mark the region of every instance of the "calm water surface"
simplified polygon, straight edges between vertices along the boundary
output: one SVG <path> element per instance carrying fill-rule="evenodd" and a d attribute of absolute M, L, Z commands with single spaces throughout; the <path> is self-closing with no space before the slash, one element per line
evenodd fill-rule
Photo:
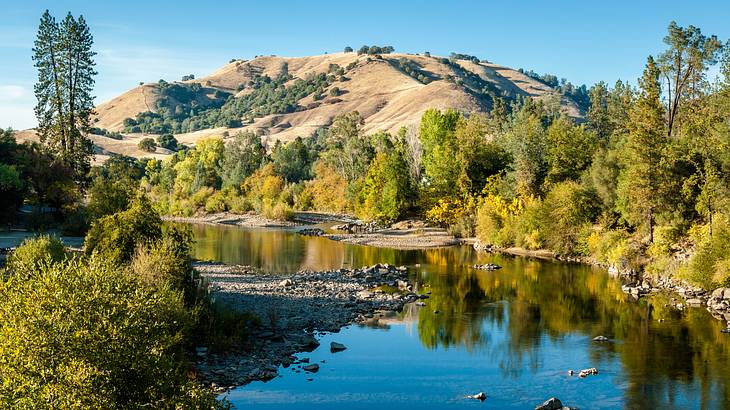
<path fill-rule="evenodd" d="M 245 229 L 236 227 L 193 225 L 196 258 L 256 266 L 268 271 L 286 273 L 304 269 L 355 267 L 382 262 L 408 266 L 421 291 L 432 291 L 425 308 L 407 307 L 400 316 L 381 328 L 352 326 L 322 337 L 322 346 L 314 352 L 300 355 L 320 364 L 321 370 L 312 376 L 281 368 L 280 377 L 268 382 L 255 382 L 235 390 L 227 396 L 237 408 L 292 409 L 357 409 L 391 405 L 400 409 L 475 408 L 531 408 L 551 396 L 559 397 L 564 404 L 585 409 L 730 409 L 730 336 L 719 333 L 724 324 L 711 318 L 703 308 L 681 312 L 668 308 L 668 297 L 659 295 L 648 301 L 630 302 L 620 289 L 620 283 L 599 269 L 579 265 L 479 254 L 468 246 L 418 251 L 402 251 L 349 245 L 320 238 L 303 237 L 286 230 Z M 578 369 L 598 367 L 600 374 L 583 379 L 567 376 L 567 369 Z M 473 263 L 498 263 L 505 268 L 495 272 L 473 271 Z M 349 349 L 332 355 L 327 348 L 330 341 L 343 342 Z M 484 391 L 488 397 L 483 403 L 464 399 L 464 395 Z M 591 340 L 596 334 L 611 337 L 611 343 L 598 343 Z"/>

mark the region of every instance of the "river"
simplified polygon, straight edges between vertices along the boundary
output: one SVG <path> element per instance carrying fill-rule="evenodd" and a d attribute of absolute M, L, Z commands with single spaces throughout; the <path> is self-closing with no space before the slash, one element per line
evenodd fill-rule
<path fill-rule="evenodd" d="M 382 249 L 345 244 L 318 237 L 305 237 L 283 229 L 249 229 L 227 226 L 194 225 L 194 257 L 259 267 L 265 271 L 287 273 L 303 269 L 323 269 L 369 265 L 380 262 L 407 266 L 420 287 L 432 291 L 425 308 L 407 307 L 399 317 L 377 328 L 354 325 L 322 337 L 322 346 L 311 353 L 299 355 L 320 364 L 320 371 L 313 375 L 280 368 L 280 377 L 267 382 L 256 382 L 237 388 L 226 396 L 237 408 L 292 409 L 354 409 L 393 405 L 401 409 L 422 409 L 456 407 L 530 408 L 555 395 L 565 404 L 583 409 L 717 409 L 730 407 L 730 335 L 722 334 L 723 323 L 713 319 L 704 309 L 694 308 L 679 311 L 671 307 L 668 295 L 657 295 L 635 303 L 620 290 L 620 282 L 601 269 L 581 265 L 478 253 L 468 246 L 412 251 Z M 596 367 L 600 373 L 582 379 L 568 374 L 569 369 L 575 370 Z M 504 269 L 490 272 L 471 269 L 475 263 L 497 263 Z M 346 344 L 348 350 L 333 354 L 326 348 L 331 340 Z M 484 391 L 488 398 L 483 402 L 465 399 L 465 395 Z M 593 342 L 596 335 L 609 336 L 610 342 Z"/>

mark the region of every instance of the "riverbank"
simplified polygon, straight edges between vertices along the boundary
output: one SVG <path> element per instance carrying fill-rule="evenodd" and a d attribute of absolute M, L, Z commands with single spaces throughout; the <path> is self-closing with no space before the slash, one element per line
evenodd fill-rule
<path fill-rule="evenodd" d="M 447 233 L 447 231 L 441 228 L 429 227 L 421 228 L 409 228 L 401 229 L 385 228 L 379 229 L 366 233 L 345 233 L 323 234 L 322 236 L 328 239 L 352 244 L 405 250 L 412 249 L 424 249 L 453 246 L 467 243 L 463 240 L 455 237 Z"/>
<path fill-rule="evenodd" d="M 203 347 L 197 348 L 196 367 L 199 377 L 216 391 L 222 391 L 257 380 L 267 380 L 277 377 L 279 365 L 297 372 L 307 371 L 308 361 L 305 354 L 319 347 L 317 336 L 325 332 L 338 332 L 342 327 L 355 323 L 366 325 L 377 325 L 379 319 L 392 317 L 406 305 L 429 296 L 417 293 L 417 285 L 409 281 L 406 268 L 383 264 L 357 269 L 343 269 L 323 271 L 301 271 L 291 275 L 282 275 L 262 273 L 250 267 L 198 262 L 194 267 L 208 284 L 210 295 L 218 303 L 223 303 L 227 307 L 252 314 L 259 319 L 260 324 L 251 329 L 246 345 L 234 351 L 216 354 Z M 321 362 L 318 367 L 327 365 Z"/>
<path fill-rule="evenodd" d="M 249 228 L 284 228 L 296 226 L 297 224 L 293 222 L 276 220 L 267 218 L 259 214 L 254 213 L 240 214 L 235 214 L 227 212 L 209 214 L 191 217 L 186 217 L 166 216 L 162 217 L 163 221 L 203 224 L 214 224 L 230 225 Z"/>

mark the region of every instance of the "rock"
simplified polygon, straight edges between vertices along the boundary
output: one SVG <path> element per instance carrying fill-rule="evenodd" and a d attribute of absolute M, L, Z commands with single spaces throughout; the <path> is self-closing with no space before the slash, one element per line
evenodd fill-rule
<path fill-rule="evenodd" d="M 721 333 L 730 333 L 730 327 L 722 329 L 721 328 Z"/>
<path fill-rule="evenodd" d="M 579 377 L 584 378 L 588 376 L 589 375 L 596 375 L 598 374 L 598 370 L 595 368 L 588 368 L 590 369 L 585 369 L 580 371 L 579 373 Z"/>
<path fill-rule="evenodd" d="M 305 372 L 316 373 L 319 369 L 319 365 L 317 364 L 312 364 L 302 367 L 302 370 L 307 371 Z"/>
<path fill-rule="evenodd" d="M 208 351 L 207 347 L 196 347 L 196 352 L 197 356 L 206 356 Z"/>
<path fill-rule="evenodd" d="M 441 312 L 438 310 L 434 310 L 433 312 L 434 314 L 438 314 Z"/>
<path fill-rule="evenodd" d="M 687 299 L 686 303 L 691 306 L 699 306 L 703 304 L 703 300 L 697 298 Z"/>
<path fill-rule="evenodd" d="M 494 264 L 489 263 L 481 265 L 477 264 L 473 265 L 473 268 L 479 270 L 492 271 L 497 270 L 502 268 L 501 266 Z"/>
<path fill-rule="evenodd" d="M 574 371 L 572 369 L 568 371 L 568 374 L 569 376 L 573 376 L 574 375 Z"/>
<path fill-rule="evenodd" d="M 293 281 L 290 279 L 285 279 L 280 282 L 279 281 L 279 286 L 284 287 L 289 287 L 294 285 Z"/>
<path fill-rule="evenodd" d="M 426 306 L 426 303 L 421 301 L 418 301 L 416 302 L 415 303 L 416 306 L 422 307 Z"/>
<path fill-rule="evenodd" d="M 604 342 L 609 341 L 609 338 L 605 336 L 601 335 L 600 335 L 593 338 L 593 341 L 600 342 Z"/>
<path fill-rule="evenodd" d="M 563 406 L 562 402 L 557 398 L 554 397 L 549 399 L 540 405 L 536 406 L 534 410 L 560 410 L 564 407 Z"/>
<path fill-rule="evenodd" d="M 310 334 L 307 334 L 300 339 L 300 343 L 302 347 L 305 351 L 311 351 L 317 348 L 320 344 L 314 336 Z"/>
<path fill-rule="evenodd" d="M 730 288 L 724 288 L 723 297 L 724 300 L 730 300 Z"/>
<path fill-rule="evenodd" d="M 346 350 L 347 348 L 343 344 L 335 342 L 331 342 L 330 346 L 330 350 L 333 354 L 334 353 Z"/>
<path fill-rule="evenodd" d="M 373 293 L 369 291 L 365 290 L 361 290 L 363 291 L 359 291 L 356 295 L 359 299 L 369 299 L 373 297 Z"/>
<path fill-rule="evenodd" d="M 483 401 L 486 399 L 486 394 L 483 392 L 479 392 L 479 393 L 472 395 L 467 395 L 466 398 L 478 400 Z"/>

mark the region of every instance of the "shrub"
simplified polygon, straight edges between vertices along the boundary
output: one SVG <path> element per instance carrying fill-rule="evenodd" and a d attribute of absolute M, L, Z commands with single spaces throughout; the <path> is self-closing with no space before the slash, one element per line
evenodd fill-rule
<path fill-rule="evenodd" d="M 578 183 L 571 181 L 566 181 L 554 185 L 548 193 L 542 203 L 542 212 L 540 224 L 545 237 L 545 241 L 548 248 L 553 251 L 566 254 L 575 254 L 577 250 L 579 235 L 584 226 L 591 223 L 598 215 L 600 211 L 600 201 L 593 191 L 581 187 Z"/>
<path fill-rule="evenodd" d="M 137 245 L 141 243 L 152 242 L 161 238 L 162 234 L 161 228 L 162 222 L 159 215 L 152 206 L 146 196 L 142 195 L 137 197 L 128 210 L 104 217 L 94 222 L 85 239 L 84 244 L 86 254 L 100 253 L 117 262 L 121 263 L 129 261 L 134 253 Z"/>
<path fill-rule="evenodd" d="M 184 290 L 187 286 L 191 271 L 191 269 L 188 258 L 177 251 L 176 245 L 171 238 L 166 238 L 160 241 L 146 245 L 138 245 L 134 255 L 131 261 L 131 268 L 136 277 L 140 279 L 143 283 L 152 288 L 163 288 L 167 286 L 177 290 Z"/>
<path fill-rule="evenodd" d="M 638 266 L 638 249 L 632 244 L 629 234 L 622 230 L 609 230 L 605 231 L 594 231 L 588 238 L 588 248 L 592 257 L 598 261 L 615 267 L 618 269 L 636 269 Z"/>
<path fill-rule="evenodd" d="M 144 286 L 131 275 L 109 261 L 94 258 L 87 263 L 78 259 L 41 267 L 37 274 L 27 278 L 11 277 L 0 285 L 0 358 L 0 371 L 3 381 L 0 385 L 0 408 L 66 408 L 95 409 L 158 408 L 162 402 L 166 408 L 225 408 L 227 403 L 218 403 L 213 395 L 188 379 L 182 349 L 185 331 L 193 324 L 191 314 L 185 309 L 180 293 L 165 289 L 151 289 Z"/>
<path fill-rule="evenodd" d="M 39 236 L 25 239 L 17 249 L 10 254 L 7 261 L 7 267 L 9 271 L 17 275 L 28 276 L 35 272 L 43 265 L 48 265 L 63 261 L 69 257 L 63 243 L 58 237 L 50 235 L 41 235 Z"/>
<path fill-rule="evenodd" d="M 491 194 L 484 198 L 478 208 L 476 216 L 476 236 L 482 243 L 503 247 L 507 247 L 515 244 L 515 234 L 511 230 L 516 223 L 518 216 L 522 214 L 524 210 L 524 206 L 523 202 L 516 198 L 510 201 L 506 200 L 500 196 Z"/>
<path fill-rule="evenodd" d="M 149 138 L 143 138 L 138 144 L 138 148 L 146 152 L 154 153 L 156 150 L 157 145 L 154 140 L 155 139 Z"/>
<path fill-rule="evenodd" d="M 725 287 L 730 286 L 730 228 L 725 224 L 717 223 L 710 239 L 705 226 L 702 229 L 694 228 L 692 238 L 696 248 L 695 252 L 689 261 L 687 265 L 680 270 L 680 275 L 692 283 L 701 286 L 706 289 L 711 289 L 717 287 Z"/>

